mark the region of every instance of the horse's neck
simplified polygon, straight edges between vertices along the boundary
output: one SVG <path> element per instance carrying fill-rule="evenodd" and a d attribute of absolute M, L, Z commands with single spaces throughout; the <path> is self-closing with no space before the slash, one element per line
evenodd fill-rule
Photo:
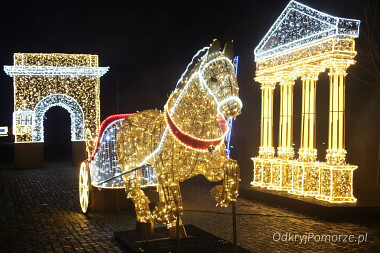
<path fill-rule="evenodd" d="M 186 83 L 182 88 L 175 91 L 172 96 L 168 106 L 171 117 L 177 126 L 186 133 L 202 139 L 213 139 L 218 137 L 222 134 L 218 122 L 217 106 L 211 94 L 209 94 L 207 90 L 202 87 L 198 76 L 195 76 Z M 176 107 L 172 110 L 174 105 Z"/>

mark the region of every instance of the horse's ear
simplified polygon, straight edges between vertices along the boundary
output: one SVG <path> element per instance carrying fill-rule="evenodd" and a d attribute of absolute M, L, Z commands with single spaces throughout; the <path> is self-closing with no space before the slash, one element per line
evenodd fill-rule
<path fill-rule="evenodd" d="M 223 55 L 228 58 L 232 61 L 234 57 L 234 50 L 233 43 L 234 42 L 230 41 L 226 43 L 224 48 L 223 51 Z"/>
<path fill-rule="evenodd" d="M 210 61 L 218 56 L 220 48 L 220 44 L 219 40 L 215 39 L 214 39 L 212 44 L 210 46 L 207 57 L 207 61 Z"/>

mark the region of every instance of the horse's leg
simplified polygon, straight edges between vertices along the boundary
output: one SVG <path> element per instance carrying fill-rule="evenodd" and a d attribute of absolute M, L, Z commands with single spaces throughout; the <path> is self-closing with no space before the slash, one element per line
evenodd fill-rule
<path fill-rule="evenodd" d="M 239 167 L 236 161 L 232 159 L 226 158 L 221 158 L 222 167 L 216 168 L 210 168 L 206 169 L 206 173 L 205 175 L 208 180 L 213 181 L 217 181 L 223 179 L 223 184 L 215 186 L 212 190 L 212 193 L 217 203 L 222 206 L 228 206 L 230 203 L 235 202 L 238 195 L 240 172 Z M 217 164 L 219 163 L 215 163 L 213 164 Z"/>
<path fill-rule="evenodd" d="M 150 202 L 141 188 L 141 169 L 129 175 L 125 176 L 126 188 L 127 198 L 131 198 L 134 204 L 135 208 L 137 221 L 136 224 L 136 229 L 137 237 L 142 238 L 146 238 L 154 233 L 154 224 L 151 213 L 149 207 Z"/>
<path fill-rule="evenodd" d="M 177 227 L 179 231 L 179 238 L 183 238 L 187 237 L 185 229 L 180 218 L 183 212 L 183 207 L 182 198 L 180 190 L 179 182 L 173 182 L 166 174 L 165 177 L 159 177 L 162 179 L 158 187 L 159 196 L 160 200 L 155 210 L 153 215 L 156 221 L 163 224 L 166 224 L 169 229 L 170 234 L 170 238 L 177 238 Z"/>

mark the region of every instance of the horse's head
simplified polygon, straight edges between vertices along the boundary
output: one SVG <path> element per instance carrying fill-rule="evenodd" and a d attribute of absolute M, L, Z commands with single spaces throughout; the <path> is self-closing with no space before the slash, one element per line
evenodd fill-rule
<path fill-rule="evenodd" d="M 233 46 L 232 42 L 227 42 L 222 52 L 220 52 L 220 44 L 218 40 L 214 40 L 209 49 L 207 54 L 203 59 L 199 67 L 199 74 L 201 82 L 204 87 L 214 98 L 218 106 L 218 112 L 229 118 L 232 117 L 236 117 L 241 111 L 242 103 L 238 96 L 238 92 L 239 90 L 235 73 L 234 66 L 232 62 L 234 53 L 233 50 Z"/>

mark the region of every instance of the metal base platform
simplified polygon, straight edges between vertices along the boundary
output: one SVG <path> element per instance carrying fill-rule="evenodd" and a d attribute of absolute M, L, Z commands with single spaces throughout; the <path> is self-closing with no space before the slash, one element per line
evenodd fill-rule
<path fill-rule="evenodd" d="M 136 231 L 134 230 L 115 232 L 114 233 L 115 238 L 126 252 L 155 252 L 160 253 L 173 252 L 177 252 L 177 239 L 169 239 L 169 233 L 167 227 L 159 227 L 154 229 L 156 233 L 146 240 L 138 240 L 136 236 Z M 184 253 L 205 252 L 203 253 L 216 252 L 227 253 L 234 252 L 234 247 L 233 243 L 227 241 L 192 225 L 185 225 L 185 227 L 188 237 L 180 240 L 180 252 Z M 248 251 L 238 246 L 237 248 L 237 252 L 244 253 Z"/>

